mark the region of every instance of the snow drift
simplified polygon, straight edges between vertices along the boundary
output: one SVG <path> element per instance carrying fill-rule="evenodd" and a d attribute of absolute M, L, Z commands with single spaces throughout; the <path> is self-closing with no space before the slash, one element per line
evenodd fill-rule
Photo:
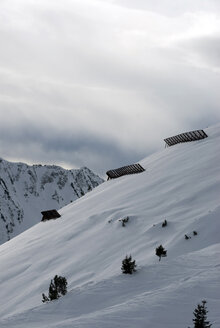
<path fill-rule="evenodd" d="M 192 313 L 198 302 L 206 298 L 209 312 L 208 317 L 214 328 L 220 327 L 220 239 L 219 235 L 220 227 L 220 173 L 219 169 L 220 155 L 220 125 L 205 130 L 209 137 L 203 140 L 173 146 L 146 158 L 139 163 L 147 170 L 140 174 L 122 177 L 102 184 L 86 195 L 60 210 L 61 218 L 36 225 L 8 242 L 0 246 L 0 260 L 1 264 L 0 279 L 1 301 L 0 308 L 0 324 L 2 328 L 49 327 L 64 328 L 68 327 L 109 328 L 118 327 L 185 328 L 192 324 Z M 68 283 L 68 294 L 58 300 L 45 304 L 41 302 L 43 292 L 47 294 L 50 281 L 56 274 L 66 276 Z M 137 265 L 137 272 L 132 275 L 121 274 L 121 263 L 125 256 L 131 254 Z M 161 244 L 167 249 L 167 256 L 159 262 L 154 249 Z M 128 216 L 129 220 L 124 228 L 120 220 Z M 165 218 L 168 223 L 166 227 L 161 226 Z M 185 239 L 185 234 L 192 238 Z M 199 233 L 194 236 L 193 231 Z"/>

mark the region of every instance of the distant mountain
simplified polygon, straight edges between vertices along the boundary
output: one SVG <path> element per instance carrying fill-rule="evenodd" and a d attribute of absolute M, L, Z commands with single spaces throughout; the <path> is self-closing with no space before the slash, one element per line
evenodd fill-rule
<path fill-rule="evenodd" d="M 49 209 L 58 209 L 82 196 L 89 191 L 103 182 L 101 178 L 86 167 L 72 170 L 67 170 L 55 165 L 36 165 L 30 166 L 23 163 L 12 163 L 0 158 L 0 244 L 8 240 L 34 225 L 41 220 L 41 211 Z"/>

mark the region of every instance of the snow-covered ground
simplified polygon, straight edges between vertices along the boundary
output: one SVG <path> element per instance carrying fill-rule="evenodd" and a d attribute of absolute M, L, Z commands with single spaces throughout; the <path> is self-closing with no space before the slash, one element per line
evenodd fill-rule
<path fill-rule="evenodd" d="M 202 299 L 206 299 L 209 312 L 208 317 L 214 328 L 220 328 L 220 172 L 219 168 L 220 158 L 220 125 L 206 129 L 209 137 L 203 140 L 171 146 L 139 162 L 147 169 L 144 173 L 123 177 L 103 183 L 92 191 L 61 210 L 62 218 L 38 224 L 6 243 L 0 246 L 0 288 L 1 292 L 0 303 L 0 328 L 35 328 L 79 328 L 120 328 L 124 327 L 177 328 L 192 327 L 193 310 Z M 68 294 L 56 301 L 42 304 L 42 292 L 47 293 L 50 281 L 56 274 L 66 276 L 68 283 Z M 131 254 L 137 265 L 137 272 L 132 275 L 121 274 L 121 262 L 127 254 Z M 154 249 L 161 244 L 167 249 L 167 256 L 159 262 Z M 119 220 L 128 216 L 129 220 L 124 228 Z M 161 224 L 166 218 L 168 226 L 162 229 Z M 185 233 L 192 238 L 185 241 Z M 198 235 L 194 236 L 192 231 L 197 231 Z"/>

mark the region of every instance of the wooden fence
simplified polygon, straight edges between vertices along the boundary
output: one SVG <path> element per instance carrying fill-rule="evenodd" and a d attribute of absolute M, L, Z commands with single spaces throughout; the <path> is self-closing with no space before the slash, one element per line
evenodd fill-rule
<path fill-rule="evenodd" d="M 206 138 L 209 136 L 202 130 L 194 130 L 196 131 L 192 131 L 184 133 L 174 136 L 164 139 L 165 142 L 167 146 L 171 146 L 180 143 L 194 141 Z"/>
<path fill-rule="evenodd" d="M 134 164 L 126 166 L 111 170 L 107 171 L 106 173 L 108 177 L 108 179 L 112 179 L 120 177 L 126 175 L 134 174 L 142 172 L 146 170 L 138 163 L 136 164 Z"/>

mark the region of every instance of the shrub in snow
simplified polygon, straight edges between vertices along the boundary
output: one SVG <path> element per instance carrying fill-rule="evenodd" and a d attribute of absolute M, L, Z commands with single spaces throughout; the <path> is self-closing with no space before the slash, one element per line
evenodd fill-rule
<path fill-rule="evenodd" d="M 167 256 L 167 252 L 162 245 L 161 245 L 157 247 L 155 251 L 156 251 L 156 254 L 159 258 L 159 262 L 161 259 L 161 257 L 166 257 Z"/>
<path fill-rule="evenodd" d="M 43 293 L 42 296 L 43 300 L 42 298 L 42 302 L 46 302 L 50 301 L 48 297 Z"/>
<path fill-rule="evenodd" d="M 135 261 L 136 260 L 132 261 L 132 257 L 130 254 L 129 258 L 126 254 L 126 258 L 122 261 L 122 265 L 121 269 L 124 274 L 131 274 L 136 271 L 136 266 Z"/>
<path fill-rule="evenodd" d="M 162 224 L 162 227 L 166 227 L 167 225 L 167 220 L 165 219 Z"/>
<path fill-rule="evenodd" d="M 208 322 L 210 321 L 207 321 L 207 313 L 208 313 L 206 305 L 207 302 L 204 300 L 203 299 L 202 304 L 198 304 L 196 309 L 194 310 L 193 315 L 194 313 L 194 318 L 193 320 L 194 324 L 194 328 L 209 328 L 213 325 Z"/>
<path fill-rule="evenodd" d="M 127 222 L 129 221 L 129 217 L 128 217 L 118 220 L 122 222 L 122 226 L 125 227 Z"/>
<path fill-rule="evenodd" d="M 57 299 L 61 296 L 66 294 L 67 292 L 67 281 L 65 277 L 55 275 L 54 279 L 52 280 L 51 281 L 49 288 L 48 298 L 43 292 L 42 297 L 43 297 L 42 302 L 52 301 L 53 300 Z"/>

